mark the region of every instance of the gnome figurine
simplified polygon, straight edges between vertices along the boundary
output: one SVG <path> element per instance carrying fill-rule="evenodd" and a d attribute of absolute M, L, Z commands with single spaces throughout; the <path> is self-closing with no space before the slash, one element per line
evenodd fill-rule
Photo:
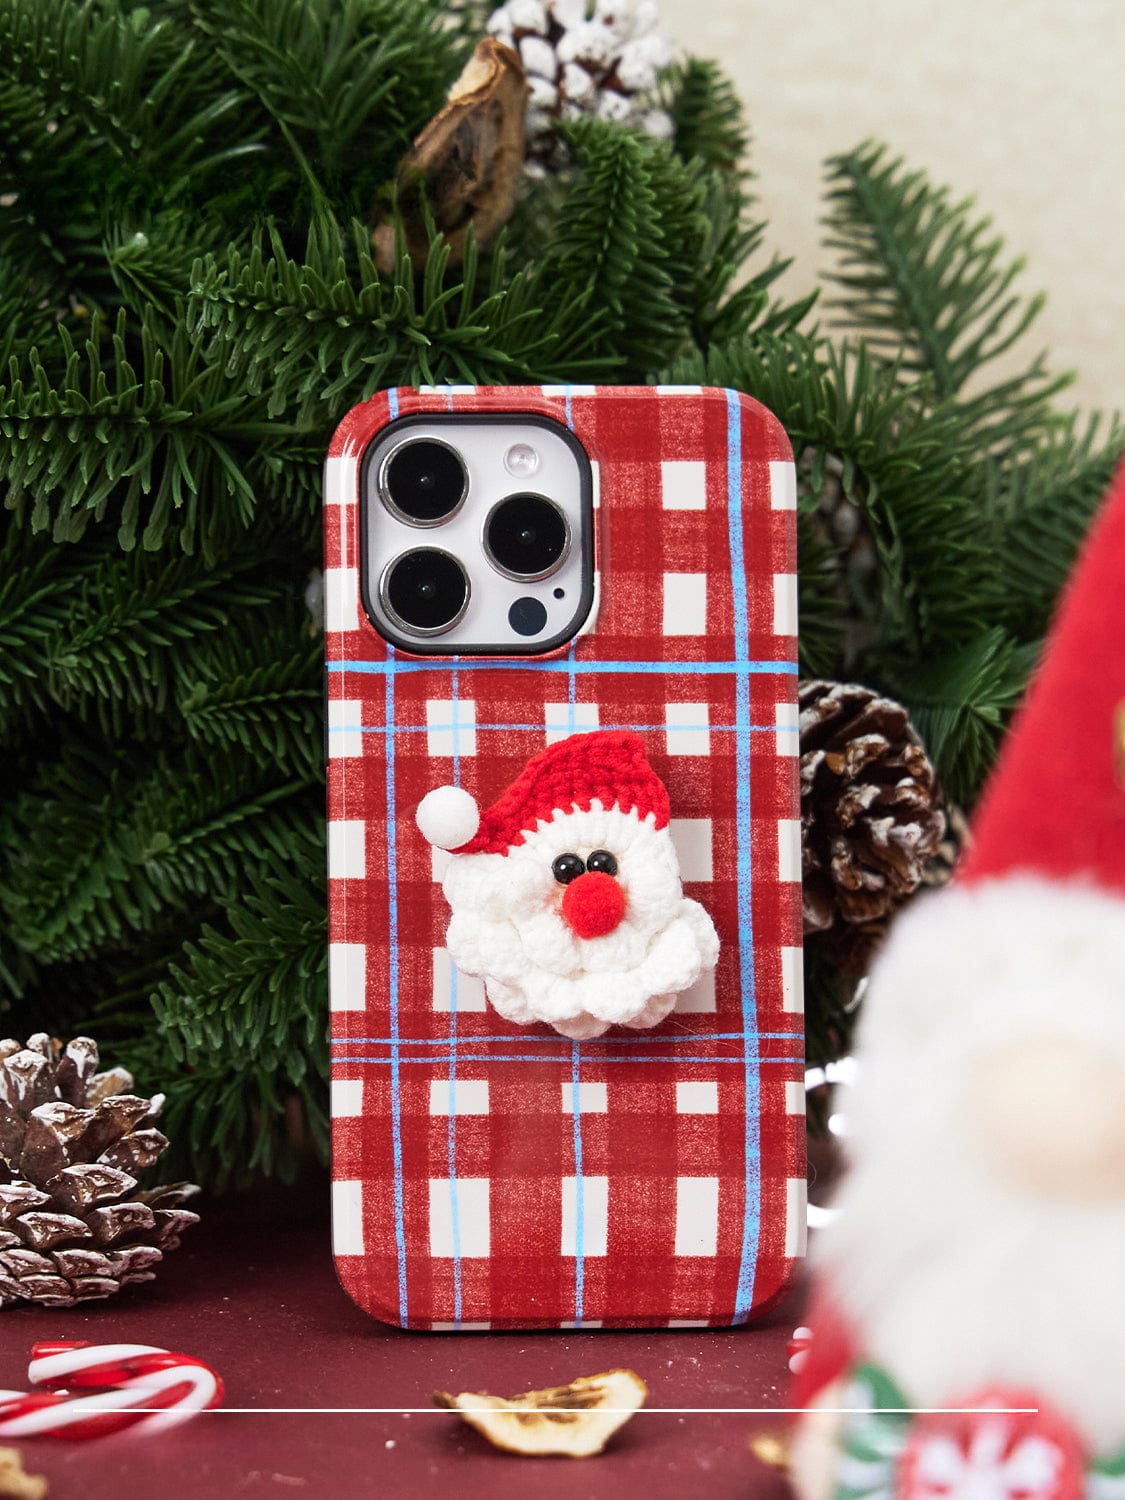
<path fill-rule="evenodd" d="M 677 996 L 717 963 L 719 943 L 711 918 L 699 903 L 683 896 L 677 854 L 670 835 L 668 792 L 647 761 L 640 737 L 625 730 L 575 734 L 537 754 L 499 800 L 482 813 L 468 791 L 454 787 L 435 788 L 419 804 L 416 822 L 427 841 L 452 853 L 442 886 L 452 911 L 445 941 L 452 960 L 463 973 L 484 979 L 488 1000 L 503 1017 L 520 1025 L 544 1021 L 566 1036 L 580 1041 L 602 1034 L 614 1023 L 641 1029 L 656 1024 L 672 1010 Z"/>
<path fill-rule="evenodd" d="M 857 1046 L 858 1075 L 847 1105 L 849 1170 L 837 1199 L 838 1216 L 819 1236 L 810 1351 L 793 1402 L 807 1408 L 793 1446 L 793 1479 L 803 1500 L 875 1495 L 911 1500 L 1074 1500 L 1125 1495 L 1125 470 L 1120 472 L 1059 608 L 1043 659 L 982 802 L 971 850 L 953 885 L 915 905 L 897 924 L 870 977 Z M 976 1414 L 920 1413 L 919 1408 L 974 1408 Z M 870 1408 L 846 1417 L 838 1408 Z"/>

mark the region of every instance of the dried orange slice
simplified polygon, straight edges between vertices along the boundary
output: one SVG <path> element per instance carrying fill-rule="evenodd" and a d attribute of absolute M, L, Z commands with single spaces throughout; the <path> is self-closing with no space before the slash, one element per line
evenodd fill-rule
<path fill-rule="evenodd" d="M 600 1453 L 611 1436 L 644 1404 L 648 1388 L 633 1371 L 617 1370 L 574 1380 L 566 1385 L 504 1398 L 481 1392 L 456 1394 L 436 1392 L 433 1398 L 436 1405 L 454 1410 L 498 1448 L 527 1456 L 560 1455 L 584 1457 Z"/>

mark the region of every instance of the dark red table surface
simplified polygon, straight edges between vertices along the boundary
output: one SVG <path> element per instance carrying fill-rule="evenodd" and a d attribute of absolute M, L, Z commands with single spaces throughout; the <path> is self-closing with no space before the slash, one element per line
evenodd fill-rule
<path fill-rule="evenodd" d="M 759 1462 L 749 1448 L 756 1435 L 783 1432 L 785 1418 L 736 1410 L 786 1405 L 786 1342 L 801 1315 L 800 1290 L 754 1327 L 732 1330 L 454 1334 L 409 1334 L 379 1325 L 354 1306 L 336 1283 L 329 1246 L 327 1181 L 318 1176 L 300 1188 L 254 1193 L 203 1203 L 204 1221 L 189 1232 L 156 1281 L 83 1309 L 10 1308 L 0 1312 L 0 1387 L 24 1388 L 31 1344 L 54 1339 L 149 1343 L 191 1354 L 213 1365 L 226 1381 L 226 1411 L 201 1415 L 173 1433 L 148 1437 L 125 1433 L 87 1442 L 21 1441 L 25 1468 L 49 1477 L 51 1500 L 183 1500 L 246 1495 L 335 1500 L 416 1497 L 444 1490 L 460 1497 L 535 1494 L 546 1500 L 612 1496 L 787 1499 L 783 1477 Z M 428 1407 L 433 1390 L 488 1390 L 505 1396 L 617 1367 L 633 1368 L 649 1385 L 649 1408 L 632 1419 L 598 1458 L 525 1459 L 498 1452 L 453 1414 Z M 393 1408 L 373 1414 L 344 1414 L 331 1408 Z M 270 1407 L 314 1409 L 273 1415 Z M 714 1408 L 674 1413 L 660 1408 Z"/>

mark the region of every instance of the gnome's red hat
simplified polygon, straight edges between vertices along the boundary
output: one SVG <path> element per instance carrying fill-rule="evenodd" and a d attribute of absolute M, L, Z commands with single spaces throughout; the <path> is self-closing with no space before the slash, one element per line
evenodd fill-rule
<path fill-rule="evenodd" d="M 962 884 L 1025 871 L 1052 880 L 1087 880 L 1125 897 L 1125 465 L 1121 466 L 1062 596 L 1041 662 L 1022 706 L 1015 718 L 973 824 L 974 844 L 958 872 Z"/>
<path fill-rule="evenodd" d="M 418 809 L 417 822 L 428 842 L 456 853 L 504 853 L 522 843 L 526 835 L 558 814 L 589 810 L 596 799 L 605 810 L 615 806 L 644 820 L 652 815 L 656 829 L 665 827 L 670 817 L 667 790 L 648 763 L 642 739 L 633 732 L 606 730 L 575 734 L 546 748 L 531 760 L 514 783 L 486 811 L 478 814 L 475 802 L 462 788 L 442 787 L 426 795 Z"/>

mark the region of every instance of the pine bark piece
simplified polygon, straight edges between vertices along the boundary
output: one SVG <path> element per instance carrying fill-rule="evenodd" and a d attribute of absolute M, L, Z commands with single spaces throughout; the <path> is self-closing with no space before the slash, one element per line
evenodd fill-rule
<path fill-rule="evenodd" d="M 427 124 L 400 165 L 398 177 L 399 204 L 409 256 L 416 271 L 424 268 L 430 240 L 418 194 L 423 190 L 435 223 L 448 240 L 451 266 L 461 262 L 470 225 L 477 245 L 488 245 L 512 213 L 523 166 L 528 86 L 518 52 L 492 38 L 481 40 L 465 68 L 452 87 L 441 111 Z M 390 275 L 396 264 L 395 226 L 385 221 L 373 231 L 379 271 Z"/>
<path fill-rule="evenodd" d="M 894 911 L 926 881 L 928 867 L 939 857 L 947 827 L 939 780 L 903 706 L 860 685 L 811 681 L 800 685 L 801 795 L 805 932 L 821 934 L 833 957 L 848 973 L 863 974 Z"/>
<path fill-rule="evenodd" d="M 162 1094 L 147 1099 L 132 1093 L 133 1079 L 123 1068 L 98 1072 L 98 1046 L 89 1038 L 76 1038 L 67 1045 L 40 1033 L 22 1047 L 17 1042 L 0 1042 L 0 1287 L 0 1307 L 23 1301 L 60 1308 L 112 1296 L 125 1284 L 153 1279 L 153 1268 L 178 1244 L 181 1231 L 198 1221 L 198 1215 L 180 1205 L 199 1191 L 190 1183 L 169 1184 L 138 1192 L 138 1173 L 157 1161 L 169 1143 L 153 1123 L 164 1102 Z"/>
<path fill-rule="evenodd" d="M 581 1377 L 564 1386 L 530 1392 L 508 1399 L 481 1392 L 455 1394 L 434 1392 L 434 1404 L 454 1411 L 498 1448 L 521 1455 L 587 1457 L 601 1452 L 610 1438 L 643 1405 L 648 1393 L 645 1384 L 633 1371 L 617 1370 L 588 1377 Z"/>
<path fill-rule="evenodd" d="M 19 1450 L 0 1446 L 0 1500 L 44 1500 L 48 1493 L 48 1481 L 44 1476 L 28 1474 L 24 1468 Z"/>

